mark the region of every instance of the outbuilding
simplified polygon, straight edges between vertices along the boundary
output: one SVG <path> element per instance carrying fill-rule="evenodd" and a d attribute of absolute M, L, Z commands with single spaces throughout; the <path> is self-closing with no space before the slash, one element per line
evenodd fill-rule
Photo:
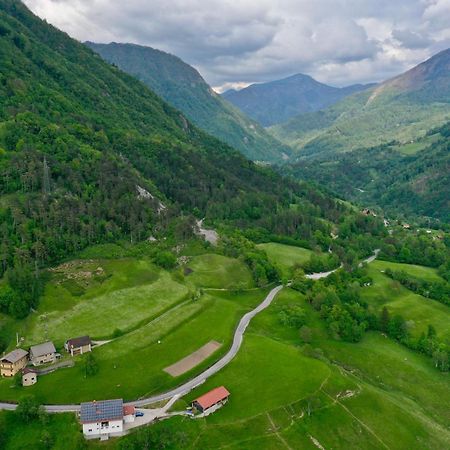
<path fill-rule="evenodd" d="M 198 398 L 192 402 L 192 407 L 198 410 L 202 416 L 207 416 L 221 407 L 227 402 L 230 395 L 230 393 L 224 386 L 220 386 L 210 391 Z"/>
<path fill-rule="evenodd" d="M 28 359 L 28 352 L 19 348 L 12 351 L 1 358 L 0 363 L 0 370 L 1 376 L 10 377 L 14 376 L 22 369 L 27 365 Z"/>
<path fill-rule="evenodd" d="M 72 357 L 78 355 L 93 351 L 92 350 L 92 342 L 89 336 L 83 336 L 67 340 L 64 346 L 66 351 L 70 353 Z"/>
<path fill-rule="evenodd" d="M 123 399 L 113 399 L 115 400 L 96 401 L 81 403 L 80 415 L 80 419 L 83 429 L 83 433 L 86 438 L 94 438 L 107 439 L 111 436 L 119 436 L 123 434 L 124 409 L 123 407 Z"/>
<path fill-rule="evenodd" d="M 56 360 L 56 350 L 54 344 L 50 341 L 30 347 L 30 359 L 33 365 L 37 366 L 48 363 L 54 363 Z"/>
<path fill-rule="evenodd" d="M 131 405 L 125 405 L 123 409 L 124 423 L 131 423 L 135 421 L 135 406 Z"/>
<path fill-rule="evenodd" d="M 36 371 L 30 368 L 25 368 L 23 369 L 22 374 L 22 384 L 24 387 L 31 386 L 37 383 L 37 378 L 38 376 Z"/>

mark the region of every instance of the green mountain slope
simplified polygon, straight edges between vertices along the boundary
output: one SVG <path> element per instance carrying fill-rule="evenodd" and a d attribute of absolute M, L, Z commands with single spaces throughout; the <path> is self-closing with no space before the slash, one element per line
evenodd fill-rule
<path fill-rule="evenodd" d="M 293 146 L 299 151 L 301 156 L 313 156 L 319 154 L 331 154 L 337 151 L 348 151 L 363 147 L 370 147 L 395 140 L 406 143 L 424 135 L 432 127 L 442 125 L 450 118 L 450 48 L 438 54 L 407 72 L 368 90 L 351 96 L 326 109 L 298 116 L 283 124 L 273 127 L 271 130 L 276 137 Z"/>
<path fill-rule="evenodd" d="M 226 91 L 223 96 L 250 117 L 256 120 L 264 126 L 269 126 L 282 123 L 299 114 L 319 110 L 328 106 L 353 93 L 364 90 L 372 86 L 359 84 L 341 88 L 334 87 L 318 82 L 308 75 L 297 74 L 287 78 L 265 83 L 253 84 L 239 91 L 233 90 Z"/>
<path fill-rule="evenodd" d="M 257 123 L 247 117 L 213 91 L 197 71 L 177 57 L 155 49 L 131 44 L 99 44 L 88 42 L 86 44 L 106 60 L 139 79 L 170 104 L 184 113 L 188 119 L 202 129 L 240 151 L 247 157 L 253 160 L 270 162 L 279 161 L 291 153 L 291 149 L 274 138 Z"/>
<path fill-rule="evenodd" d="M 0 0 L 0 215 L 1 251 L 0 274 L 13 267 L 38 267 L 61 259 L 89 245 L 123 239 L 135 242 L 155 233 L 163 234 L 186 213 L 243 227 L 264 227 L 268 232 L 310 239 L 317 228 L 328 234 L 331 220 L 337 221 L 346 210 L 341 204 L 307 186 L 285 180 L 267 168 L 262 168 L 247 160 L 237 151 L 194 127 L 181 113 L 168 105 L 139 81 L 107 63 L 91 50 L 34 16 L 23 4 L 10 0 Z"/>
<path fill-rule="evenodd" d="M 336 154 L 333 158 L 327 157 L 301 161 L 292 166 L 291 171 L 296 177 L 310 180 L 327 186 L 344 197 L 370 208 L 380 206 L 388 213 L 394 216 L 405 215 L 419 215 L 433 218 L 450 223 L 450 123 L 440 128 L 432 130 L 428 135 L 414 143 L 404 145 L 394 144 Z"/>

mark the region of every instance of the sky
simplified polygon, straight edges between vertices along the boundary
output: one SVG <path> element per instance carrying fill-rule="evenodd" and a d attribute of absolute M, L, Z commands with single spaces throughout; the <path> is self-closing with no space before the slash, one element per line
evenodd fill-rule
<path fill-rule="evenodd" d="M 263 82 L 283 78 L 296 73 L 305 73 L 324 83 L 341 86 L 357 83 L 378 82 L 403 72 L 443 49 L 450 47 L 450 0 L 162 0 L 24 0 L 25 4 L 36 14 L 80 41 L 109 42 L 126 42 L 150 46 L 176 55 L 199 70 L 208 83 L 220 92 L 231 87 L 239 88 L 255 82 Z"/>

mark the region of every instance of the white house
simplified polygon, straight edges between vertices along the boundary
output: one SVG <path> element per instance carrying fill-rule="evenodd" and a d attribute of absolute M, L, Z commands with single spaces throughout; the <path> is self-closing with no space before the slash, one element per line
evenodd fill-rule
<path fill-rule="evenodd" d="M 124 411 L 122 399 L 116 399 L 112 400 L 97 401 L 81 403 L 80 420 L 83 429 L 83 433 L 86 438 L 98 438 L 105 440 L 112 436 L 118 436 L 123 435 Z"/>

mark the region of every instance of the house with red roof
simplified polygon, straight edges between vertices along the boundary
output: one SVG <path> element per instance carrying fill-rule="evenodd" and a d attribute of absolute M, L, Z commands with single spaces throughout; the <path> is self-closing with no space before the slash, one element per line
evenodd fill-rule
<path fill-rule="evenodd" d="M 220 386 L 210 391 L 198 398 L 192 402 L 192 407 L 198 411 L 202 417 L 208 415 L 212 413 L 224 405 L 228 400 L 230 393 L 224 386 Z"/>

